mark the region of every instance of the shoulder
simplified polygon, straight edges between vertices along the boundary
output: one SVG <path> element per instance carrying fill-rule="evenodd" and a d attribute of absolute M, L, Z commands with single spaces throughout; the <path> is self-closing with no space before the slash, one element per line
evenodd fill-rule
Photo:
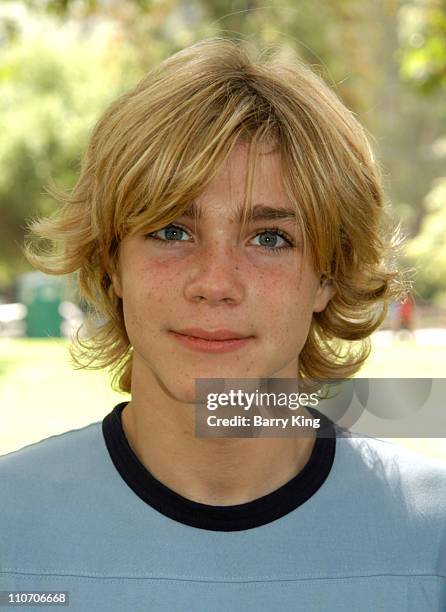
<path fill-rule="evenodd" d="M 95 422 L 81 428 L 72 430 L 46 438 L 4 455 L 0 456 L 0 486 L 2 490 L 3 503 L 1 505 L 4 509 L 8 499 L 16 501 L 18 497 L 26 498 L 29 502 L 36 501 L 44 492 L 48 493 L 52 489 L 60 490 L 65 484 L 77 481 L 83 476 L 91 472 L 99 461 L 103 461 L 105 445 L 103 439 L 100 422 Z"/>
<path fill-rule="evenodd" d="M 24 462 L 32 462 L 33 460 L 44 461 L 50 457 L 56 455 L 62 451 L 64 455 L 68 452 L 75 452 L 79 447 L 79 445 L 84 445 L 97 436 L 97 430 L 101 428 L 101 422 L 97 421 L 89 424 L 82 427 L 62 432 L 24 446 L 17 450 L 4 454 L 0 456 L 0 472 L 10 466 L 18 465 Z"/>
<path fill-rule="evenodd" d="M 381 512 L 392 511 L 396 515 L 403 515 L 421 525 L 443 524 L 446 516 L 446 462 L 429 458 L 399 444 L 369 437 L 340 437 L 338 441 L 340 460 L 346 480 L 351 483 L 365 495 L 370 505 L 381 506 Z"/>
<path fill-rule="evenodd" d="M 335 463 L 333 467 L 333 498 L 337 500 L 337 515 L 346 519 L 350 538 L 367 546 L 368 551 L 375 550 L 378 557 L 384 551 L 391 565 L 395 567 L 412 568 L 416 565 L 417 571 L 446 576 L 446 463 L 426 457 L 399 444 L 373 438 L 363 437 L 341 438 L 337 439 Z"/>
<path fill-rule="evenodd" d="M 113 464 L 108 456 L 100 421 L 83 427 L 46 438 L 0 457 L 0 539 L 1 543 L 0 564 L 3 568 L 29 568 L 48 568 L 50 561 L 57 567 L 70 566 L 70 551 L 75 550 L 80 537 L 87 542 L 93 538 L 98 524 L 98 512 L 103 505 L 99 500 L 104 492 L 111 499 L 109 491 Z"/>

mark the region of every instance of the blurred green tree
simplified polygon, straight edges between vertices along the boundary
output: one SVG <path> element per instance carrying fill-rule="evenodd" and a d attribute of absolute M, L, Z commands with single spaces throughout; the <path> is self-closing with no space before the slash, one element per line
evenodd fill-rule
<path fill-rule="evenodd" d="M 419 94 L 420 104 L 438 102 L 441 130 L 441 134 L 432 134 L 429 149 L 432 160 L 440 161 L 442 166 L 432 181 L 430 189 L 424 199 L 425 214 L 421 220 L 417 234 L 408 244 L 406 252 L 409 261 L 417 270 L 415 285 L 417 293 L 425 299 L 446 307 L 446 179 L 444 165 L 446 154 L 446 134 L 444 130 L 446 121 L 446 5 L 445 0 L 420 0 L 416 3 L 407 3 L 400 12 L 400 49 L 399 53 L 401 78 L 405 83 Z"/>
<path fill-rule="evenodd" d="M 407 248 L 407 254 L 411 262 L 416 265 L 418 273 L 415 279 L 415 286 L 418 294 L 426 300 L 441 306 L 446 305 L 446 220 L 446 177 L 435 180 L 431 191 L 426 197 L 427 212 L 420 233 L 409 244 Z"/>
<path fill-rule="evenodd" d="M 407 3 L 400 12 L 400 29 L 401 47 L 400 51 L 401 63 L 401 75 L 404 80 L 419 90 L 427 94 L 446 88 L 446 3 L 442 0 L 420 0 L 416 2 Z"/>
<path fill-rule="evenodd" d="M 94 40 L 80 37 L 70 24 L 58 28 L 49 20 L 41 18 L 38 26 L 24 27 L 26 35 L 11 42 L 3 51 L 0 62 L 0 193 L 0 286 L 8 284 L 16 274 L 30 268 L 20 251 L 25 231 L 25 219 L 42 213 L 47 215 L 55 208 L 55 202 L 44 192 L 45 186 L 55 182 L 59 187 L 70 188 L 74 183 L 79 169 L 81 154 L 89 133 L 101 110 L 137 77 L 131 48 L 124 41 L 114 40 L 105 30 L 102 37 L 97 31 Z M 49 46 L 41 35 L 45 30 L 52 42 Z M 119 45 L 119 54 L 113 54 L 113 45 Z"/>

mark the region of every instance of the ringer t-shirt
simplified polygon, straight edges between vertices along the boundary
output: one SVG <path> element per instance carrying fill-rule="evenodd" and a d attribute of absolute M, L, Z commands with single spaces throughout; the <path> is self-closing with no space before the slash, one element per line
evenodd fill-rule
<path fill-rule="evenodd" d="M 127 441 L 120 419 L 125 402 L 119 404 L 101 421 L 51 437 L 0 457 L 0 591 L 34 593 L 68 593 L 70 612 L 256 612 L 260 611 L 399 612 L 446 611 L 446 466 L 397 445 L 367 437 L 356 437 L 313 409 L 322 422 L 308 463 L 293 479 L 271 493 L 247 503 L 229 506 L 212 506 L 188 500 L 155 479 L 136 457 Z M 55 604 L 38 606 L 42 610 L 66 609 Z M 0 609 L 17 609 L 16 603 Z"/>

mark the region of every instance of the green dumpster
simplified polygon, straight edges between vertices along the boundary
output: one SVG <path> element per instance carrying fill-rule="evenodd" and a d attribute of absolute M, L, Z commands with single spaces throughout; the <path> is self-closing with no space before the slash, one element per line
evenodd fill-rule
<path fill-rule="evenodd" d="M 62 337 L 61 326 L 63 319 L 60 313 L 60 304 L 64 301 L 65 291 L 65 283 L 62 278 L 48 275 L 36 271 L 21 275 L 18 279 L 17 284 L 17 294 L 18 300 L 26 306 L 27 312 L 25 320 L 27 337 Z"/>

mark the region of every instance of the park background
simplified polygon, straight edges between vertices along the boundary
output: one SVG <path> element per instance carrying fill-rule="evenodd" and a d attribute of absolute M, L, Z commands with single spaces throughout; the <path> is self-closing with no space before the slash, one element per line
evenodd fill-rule
<path fill-rule="evenodd" d="M 393 334 L 390 317 L 373 337 L 373 353 L 360 375 L 366 377 L 444 377 L 446 358 L 446 6 L 444 0 L 325 0 L 282 0 L 266 3 L 254 0 L 34 0 L 0 1 L 0 308 L 20 302 L 19 281 L 31 269 L 21 252 L 28 219 L 54 211 L 58 205 L 44 190 L 51 183 L 68 190 L 75 184 L 88 135 L 102 112 L 119 94 L 136 83 L 146 71 L 172 53 L 203 38 L 218 36 L 241 40 L 251 49 L 275 48 L 308 61 L 367 128 L 382 169 L 386 196 L 394 221 L 400 223 L 407 240 L 401 254 L 401 266 L 410 269 L 416 303 L 416 332 L 408 339 Z M 107 372 L 75 371 L 70 364 L 67 338 L 17 338 L 5 321 L 0 328 L 0 455 L 49 436 L 102 419 L 117 402 L 128 398 L 111 391 Z M 446 439 L 397 439 L 398 443 L 446 461 Z"/>

